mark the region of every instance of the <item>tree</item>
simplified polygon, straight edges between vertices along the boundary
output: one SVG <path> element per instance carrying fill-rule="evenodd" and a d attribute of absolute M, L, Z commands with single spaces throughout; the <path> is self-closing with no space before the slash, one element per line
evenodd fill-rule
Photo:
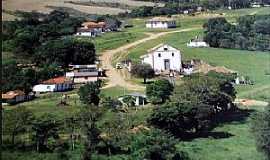
<path fill-rule="evenodd" d="M 63 38 L 65 39 L 60 39 L 48 41 L 38 48 L 37 54 L 35 55 L 39 57 L 38 61 L 42 64 L 57 64 L 64 67 L 68 67 L 69 64 L 92 64 L 95 62 L 96 58 L 95 47 L 93 43 L 87 41 L 72 39 L 74 38 Z"/>
<path fill-rule="evenodd" d="M 32 124 L 32 129 L 34 133 L 33 138 L 35 142 L 37 152 L 44 151 L 45 151 L 51 148 L 50 147 L 48 143 L 49 139 L 56 140 L 60 139 L 59 138 L 59 128 L 61 123 L 58 119 L 57 121 L 52 114 L 45 114 L 36 119 L 35 120 Z"/>
<path fill-rule="evenodd" d="M 32 112 L 28 110 L 24 107 L 19 107 L 11 111 L 6 111 L 5 110 L 3 119 L 4 121 L 3 129 L 4 133 L 5 134 L 11 137 L 11 143 L 13 147 L 15 144 L 15 140 L 18 135 L 25 133 L 30 130 L 31 126 L 31 123 L 34 118 L 34 116 Z"/>
<path fill-rule="evenodd" d="M 189 160 L 187 153 L 181 152 L 177 153 L 175 145 L 177 144 L 178 140 L 176 139 L 170 134 L 164 131 L 158 129 L 152 128 L 151 127 L 151 131 L 148 131 L 140 132 L 136 134 L 132 135 L 132 140 L 130 145 L 131 147 L 131 159 L 137 159 L 158 160 L 163 160 L 179 158 L 178 160 Z"/>
<path fill-rule="evenodd" d="M 155 75 L 155 73 L 151 66 L 147 64 L 136 64 L 132 67 L 131 72 L 131 74 L 137 77 L 143 78 L 144 80 L 144 84 L 146 83 L 146 79 L 149 78 L 153 78 Z"/>
<path fill-rule="evenodd" d="M 173 90 L 173 86 L 168 80 L 162 79 L 160 80 L 158 80 L 153 83 L 146 86 L 146 94 L 148 98 L 149 98 L 151 102 L 155 104 L 158 103 L 163 103 L 168 99 L 171 94 L 171 93 Z"/>
<path fill-rule="evenodd" d="M 182 103 L 171 103 L 165 104 L 162 106 L 156 108 L 148 120 L 148 124 L 149 123 L 159 128 L 164 129 L 179 137 L 185 138 L 188 136 L 195 134 L 199 134 L 200 131 L 203 131 L 209 128 L 210 122 L 209 124 L 213 111 L 209 105 L 184 102 Z"/>
<path fill-rule="evenodd" d="M 82 109 L 79 115 L 80 125 L 81 126 L 83 131 L 86 136 L 86 140 L 84 146 L 85 146 L 85 150 L 82 157 L 82 160 L 90 160 L 93 158 L 91 158 L 93 153 L 96 149 L 97 146 L 100 141 L 100 131 L 96 124 L 99 119 L 101 118 L 102 114 L 101 110 L 95 106 L 93 106 L 91 107 Z"/>
<path fill-rule="evenodd" d="M 253 118 L 251 130 L 255 137 L 258 150 L 262 151 L 267 157 L 269 160 L 270 156 L 270 110 L 268 105 L 268 108 L 265 109 L 265 111 L 255 114 Z"/>
<path fill-rule="evenodd" d="M 99 96 L 100 92 L 100 83 L 98 82 L 90 82 L 83 86 L 81 86 L 78 93 L 80 97 L 80 100 L 85 104 L 91 104 L 98 105 L 100 100 Z"/>

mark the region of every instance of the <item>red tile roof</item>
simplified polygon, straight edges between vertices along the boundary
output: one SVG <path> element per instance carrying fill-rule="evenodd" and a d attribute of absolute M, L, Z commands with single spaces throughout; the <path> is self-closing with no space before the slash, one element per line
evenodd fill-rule
<path fill-rule="evenodd" d="M 13 90 L 15 91 L 10 91 L 4 94 L 2 94 L 2 99 L 12 99 L 16 97 L 16 96 L 25 95 L 25 93 L 23 91 L 19 90 Z"/>
<path fill-rule="evenodd" d="M 62 84 L 68 82 L 68 80 L 63 76 L 60 77 L 52 78 L 48 80 L 42 82 L 42 84 Z"/>
<path fill-rule="evenodd" d="M 99 23 L 93 22 L 86 22 L 82 23 L 82 27 L 83 26 L 87 28 L 103 28 L 107 25 L 106 24 L 105 22 L 97 22 Z"/>

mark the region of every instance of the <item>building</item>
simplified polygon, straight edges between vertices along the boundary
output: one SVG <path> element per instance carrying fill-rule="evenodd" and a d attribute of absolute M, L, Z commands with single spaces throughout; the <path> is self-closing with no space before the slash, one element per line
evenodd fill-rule
<path fill-rule="evenodd" d="M 97 65 L 70 65 L 71 72 L 67 72 L 66 75 L 67 78 L 73 81 L 73 83 L 78 84 L 84 84 L 90 82 L 95 82 L 97 81 L 99 76 L 100 76 L 100 73 L 98 69 Z"/>
<path fill-rule="evenodd" d="M 14 104 L 25 101 L 29 98 L 28 97 L 23 91 L 19 90 L 13 90 L 15 91 L 10 91 L 6 93 L 2 94 L 2 103 Z"/>
<path fill-rule="evenodd" d="M 66 77 L 62 76 L 63 77 L 58 77 L 54 78 L 44 81 L 40 84 L 36 85 L 33 87 L 33 91 L 37 93 L 48 92 L 58 92 L 70 90 L 73 88 L 73 84 L 72 81 L 67 79 Z"/>
<path fill-rule="evenodd" d="M 151 66 L 155 71 L 156 72 L 171 71 L 171 70 L 175 71 L 180 72 L 182 67 L 181 60 L 181 54 L 179 50 L 173 47 L 166 44 L 161 44 L 148 51 L 148 52 L 149 53 L 140 57 L 142 59 L 142 63 L 148 64 L 152 65 Z"/>
<path fill-rule="evenodd" d="M 78 29 L 76 35 L 79 36 L 84 36 L 95 37 L 102 34 L 102 33 L 106 31 L 106 23 L 104 22 L 94 22 L 90 21 L 92 22 L 86 22 L 82 23 L 82 27 Z"/>
<path fill-rule="evenodd" d="M 146 22 L 146 28 L 158 28 L 163 29 L 172 28 L 176 28 L 176 21 L 174 19 L 165 17 L 156 17 L 151 19 L 147 21 Z"/>
<path fill-rule="evenodd" d="M 72 79 L 75 84 L 84 84 L 90 82 L 94 82 L 98 81 L 98 77 L 99 75 L 98 71 L 94 71 L 92 72 L 68 72 L 66 73 L 66 77 Z"/>
<path fill-rule="evenodd" d="M 198 48 L 203 47 L 209 47 L 209 43 L 208 45 L 202 38 L 198 38 L 198 35 L 195 39 L 191 39 L 189 43 L 187 43 L 187 46 L 190 47 Z"/>
<path fill-rule="evenodd" d="M 135 99 L 134 104 L 136 106 L 144 106 L 146 103 L 146 95 L 139 93 L 131 93 L 124 96 L 119 98 L 118 100 L 123 103 L 124 103 L 123 100 L 125 97 L 130 96 L 134 98 Z"/>

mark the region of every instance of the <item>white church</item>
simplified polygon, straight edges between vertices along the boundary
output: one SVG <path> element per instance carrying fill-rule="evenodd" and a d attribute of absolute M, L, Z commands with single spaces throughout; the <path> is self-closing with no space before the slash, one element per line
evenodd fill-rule
<path fill-rule="evenodd" d="M 144 55 L 140 57 L 142 59 L 142 63 L 148 64 L 152 65 L 151 66 L 155 71 L 156 72 L 160 72 L 173 70 L 174 71 L 180 72 L 182 67 L 181 60 L 181 54 L 179 50 L 173 47 L 166 44 L 161 44 L 157 46 L 148 51 L 148 54 Z"/>
<path fill-rule="evenodd" d="M 146 22 L 146 28 L 159 29 L 165 29 L 172 28 L 176 28 L 176 21 L 174 19 L 165 17 L 155 17 L 147 21 Z"/>

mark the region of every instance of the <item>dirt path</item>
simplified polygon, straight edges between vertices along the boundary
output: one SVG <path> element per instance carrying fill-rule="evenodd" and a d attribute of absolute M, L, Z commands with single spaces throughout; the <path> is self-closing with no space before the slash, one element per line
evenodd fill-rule
<path fill-rule="evenodd" d="M 148 41 L 159 38 L 159 37 L 164 36 L 168 34 L 174 33 L 185 32 L 198 29 L 200 28 L 190 28 L 188 29 L 183 29 L 174 31 L 164 32 L 159 33 L 155 34 L 145 33 L 149 36 L 148 37 L 141 39 L 112 50 L 108 50 L 101 53 L 102 56 L 100 58 L 102 65 L 103 68 L 107 69 L 107 71 L 106 73 L 108 77 L 109 82 L 108 83 L 104 88 L 107 88 L 117 86 L 123 87 L 127 88 L 131 90 L 143 90 L 144 88 L 145 87 L 135 84 L 125 81 L 124 77 L 122 77 L 120 73 L 112 66 L 111 62 L 114 55 L 125 51 Z"/>

